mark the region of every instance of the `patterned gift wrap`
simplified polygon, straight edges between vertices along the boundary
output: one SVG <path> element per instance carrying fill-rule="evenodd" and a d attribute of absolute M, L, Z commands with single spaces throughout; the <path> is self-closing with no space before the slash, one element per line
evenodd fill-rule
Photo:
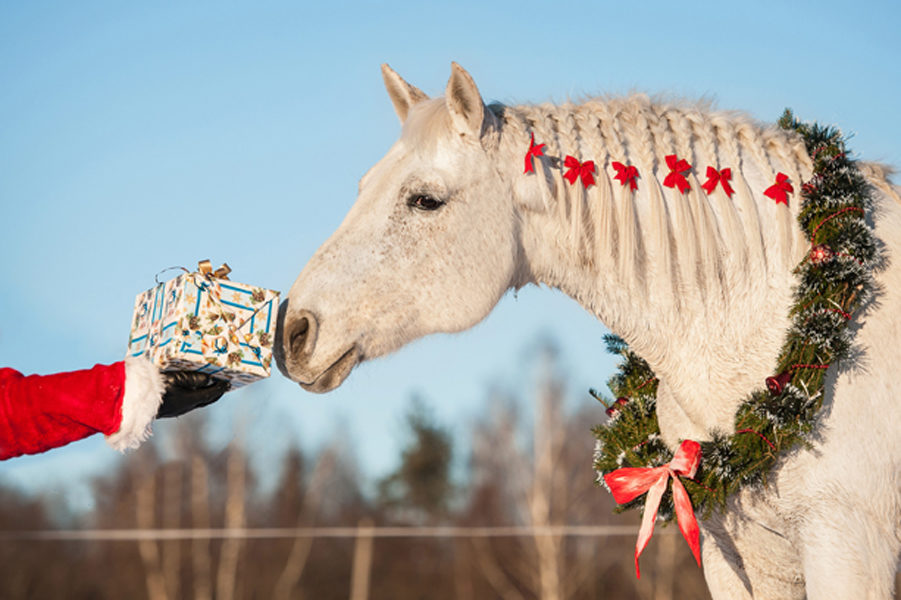
<path fill-rule="evenodd" d="M 217 378 L 229 380 L 233 389 L 269 376 L 272 360 L 272 346 L 275 330 L 279 292 L 248 285 L 213 276 L 207 268 L 207 272 L 184 273 L 137 295 L 128 348 L 127 356 L 146 356 L 164 371 L 185 370 L 205 372 Z"/>

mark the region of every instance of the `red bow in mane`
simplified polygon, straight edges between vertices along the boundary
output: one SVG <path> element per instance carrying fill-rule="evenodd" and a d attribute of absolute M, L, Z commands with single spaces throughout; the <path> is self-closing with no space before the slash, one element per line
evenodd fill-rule
<path fill-rule="evenodd" d="M 637 168 L 631 165 L 627 166 L 619 162 L 615 161 L 610 164 L 617 171 L 617 175 L 613 178 L 620 181 L 624 187 L 628 184 L 631 190 L 633 191 L 637 189 L 637 184 L 636 180 L 639 176 Z"/>
<path fill-rule="evenodd" d="M 642 522 L 635 549 L 636 576 L 640 578 L 638 558 L 652 535 L 658 509 L 669 479 L 673 480 L 673 499 L 679 528 L 688 543 L 697 562 L 700 567 L 699 529 L 688 494 L 680 480 L 680 476 L 691 478 L 695 475 L 700 459 L 700 444 L 692 440 L 684 440 L 676 452 L 673 458 L 668 464 L 654 468 L 621 468 L 604 475 L 604 480 L 618 504 L 626 504 L 647 491 L 647 497 Z"/>
<path fill-rule="evenodd" d="M 777 204 L 784 203 L 787 207 L 788 203 L 788 193 L 793 193 L 793 187 L 788 181 L 788 176 L 780 171 L 777 175 L 775 184 L 771 186 L 764 191 L 764 195 L 773 199 L 774 199 Z"/>
<path fill-rule="evenodd" d="M 731 177 L 731 168 L 725 168 L 720 171 L 708 165 L 706 174 L 708 179 L 702 186 L 708 195 L 712 193 L 719 182 L 724 192 L 731 198 L 734 191 L 729 184 Z"/>
<path fill-rule="evenodd" d="M 535 171 L 534 170 L 532 158 L 542 156 L 545 144 L 535 144 L 534 133 L 531 133 L 531 136 L 529 148 L 525 156 L 525 165 L 524 174 Z"/>
<path fill-rule="evenodd" d="M 595 179 L 593 174 L 595 170 L 595 165 L 592 160 L 581 162 L 571 155 L 567 155 L 564 162 L 564 166 L 570 169 L 562 176 L 569 181 L 571 185 L 574 185 L 577 179 L 581 178 L 583 186 L 586 187 L 595 183 Z"/>
<path fill-rule="evenodd" d="M 670 170 L 670 172 L 663 181 L 664 185 L 671 188 L 678 187 L 679 191 L 683 194 L 690 189 L 690 185 L 687 180 L 684 174 L 691 170 L 691 165 L 684 159 L 678 159 L 677 155 L 673 154 L 665 157 L 666 163 Z"/>

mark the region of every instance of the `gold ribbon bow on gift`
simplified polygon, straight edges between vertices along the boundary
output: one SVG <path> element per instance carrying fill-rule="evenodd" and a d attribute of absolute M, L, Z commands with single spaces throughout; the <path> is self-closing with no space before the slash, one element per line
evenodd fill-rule
<path fill-rule="evenodd" d="M 231 268 L 224 262 L 219 268 L 214 271 L 210 260 L 208 259 L 198 261 L 198 271 L 205 276 L 211 276 L 216 278 L 228 280 L 228 275 L 231 271 Z"/>
<path fill-rule="evenodd" d="M 229 338 L 234 344 L 239 345 L 240 343 L 238 332 L 244 325 L 248 321 L 260 311 L 263 307 L 262 305 L 236 326 L 225 317 L 225 310 L 221 303 L 220 291 L 216 285 L 209 288 L 209 296 L 216 305 L 222 319 L 229 331 L 228 334 Z M 206 278 L 210 277 L 227 280 L 231 269 L 225 262 L 219 268 L 214 271 L 210 260 L 206 259 L 198 261 L 198 272 Z M 249 345 L 253 338 L 252 334 L 244 334 L 244 340 Z M 252 351 L 259 356 L 259 349 L 250 347 Z"/>

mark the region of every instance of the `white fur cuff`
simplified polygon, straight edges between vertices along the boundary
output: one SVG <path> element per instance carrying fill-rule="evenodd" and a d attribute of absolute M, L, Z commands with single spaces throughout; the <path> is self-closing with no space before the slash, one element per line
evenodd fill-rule
<path fill-rule="evenodd" d="M 157 367 L 142 357 L 130 357 L 125 359 L 125 383 L 122 404 L 122 418 L 117 432 L 106 437 L 108 443 L 116 450 L 123 451 L 137 447 L 151 435 L 151 423 L 159 409 L 164 391 L 163 378 Z"/>

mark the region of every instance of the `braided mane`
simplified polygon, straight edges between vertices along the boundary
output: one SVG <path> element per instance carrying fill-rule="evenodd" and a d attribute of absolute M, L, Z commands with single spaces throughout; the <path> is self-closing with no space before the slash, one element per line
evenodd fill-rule
<path fill-rule="evenodd" d="M 782 171 L 797 185 L 811 175 L 811 164 L 801 139 L 773 126 L 762 126 L 741 113 L 716 112 L 701 104 L 657 102 L 642 94 L 621 98 L 593 99 L 580 104 L 492 105 L 488 108 L 501 122 L 500 161 L 523 154 L 530 134 L 547 146 L 539 167 L 546 185 L 545 201 L 548 209 L 556 211 L 561 235 L 567 238 L 574 260 L 600 269 L 616 271 L 622 284 L 646 289 L 649 278 L 656 286 L 668 284 L 678 298 L 701 300 L 720 294 L 733 280 L 760 277 L 796 262 L 803 242 L 789 210 L 779 212 L 774 223 L 764 219 L 769 206 L 761 206 L 763 189 Z M 582 160 L 594 160 L 597 167 L 597 184 L 586 189 L 563 181 L 560 163 L 568 153 Z M 693 164 L 686 195 L 661 185 L 668 171 L 664 156 L 675 154 Z M 732 168 L 734 195 L 730 198 L 718 189 L 708 196 L 701 187 L 707 166 Z M 612 161 L 635 165 L 639 169 L 638 190 L 632 192 L 613 179 Z"/>

